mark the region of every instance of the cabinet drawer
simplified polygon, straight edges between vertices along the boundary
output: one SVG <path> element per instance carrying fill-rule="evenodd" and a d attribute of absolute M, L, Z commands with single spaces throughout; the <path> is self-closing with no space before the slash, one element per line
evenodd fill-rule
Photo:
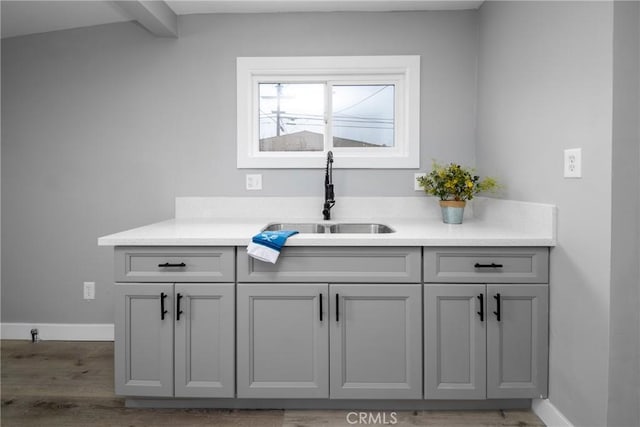
<path fill-rule="evenodd" d="M 434 283 L 548 283 L 548 248 L 544 247 L 497 247 L 493 248 L 424 248 L 424 281 Z"/>
<path fill-rule="evenodd" d="M 276 264 L 263 262 L 247 256 L 246 247 L 238 247 L 238 282 L 314 282 L 377 283 L 419 283 L 421 279 L 421 247 L 393 247 L 389 248 L 375 247 L 284 247 Z"/>
<path fill-rule="evenodd" d="M 115 247 L 115 281 L 120 282 L 235 282 L 234 260 L 235 248 L 231 247 Z"/>

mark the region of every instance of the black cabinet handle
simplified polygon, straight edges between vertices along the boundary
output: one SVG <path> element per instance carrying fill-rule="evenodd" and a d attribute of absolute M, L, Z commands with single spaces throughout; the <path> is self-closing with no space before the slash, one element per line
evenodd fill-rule
<path fill-rule="evenodd" d="M 501 264 L 497 264 L 492 262 L 491 264 L 485 264 L 475 263 L 474 268 L 503 268 L 503 265 Z"/>
<path fill-rule="evenodd" d="M 177 293 L 177 299 L 176 297 L 177 302 L 176 313 L 176 321 L 178 321 L 180 320 L 180 316 L 183 312 L 180 308 L 180 304 L 181 300 L 183 297 L 184 296 L 179 293 Z"/>
<path fill-rule="evenodd" d="M 339 322 L 339 294 L 336 293 L 336 322 Z"/>
<path fill-rule="evenodd" d="M 173 267 L 186 267 L 186 265 L 184 262 L 178 263 L 170 263 L 166 262 L 162 264 L 158 264 L 158 267 L 162 268 Z"/>
<path fill-rule="evenodd" d="M 484 320 L 484 294 L 481 294 L 476 297 L 479 299 L 480 309 L 480 311 L 476 313 L 480 316 L 480 321 L 483 322 Z"/>
<path fill-rule="evenodd" d="M 321 292 L 319 295 L 319 319 L 322 323 L 323 319 L 323 296 Z"/>
<path fill-rule="evenodd" d="M 501 321 L 501 304 L 500 297 L 501 299 L 500 293 L 497 293 L 494 297 L 495 300 L 496 298 L 497 310 L 492 313 L 495 314 L 498 322 Z"/>
<path fill-rule="evenodd" d="M 162 291 L 160 296 L 161 304 L 161 320 L 164 320 L 165 318 L 165 314 L 169 312 L 166 310 L 165 309 L 165 299 L 167 296 L 168 295 L 163 292 Z"/>

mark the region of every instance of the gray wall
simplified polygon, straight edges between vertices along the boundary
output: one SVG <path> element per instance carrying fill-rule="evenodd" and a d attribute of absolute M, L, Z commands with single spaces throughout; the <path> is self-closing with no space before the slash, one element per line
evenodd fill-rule
<path fill-rule="evenodd" d="M 631 426 L 640 425 L 640 325 L 640 279 L 638 268 L 640 257 L 640 162 L 640 46 L 640 2 L 618 2 L 614 4 L 613 121 L 612 217 L 611 272 L 611 307 L 608 417 L 607 426 Z"/>
<path fill-rule="evenodd" d="M 172 217 L 175 196 L 239 195 L 322 195 L 322 170 L 262 170 L 264 192 L 245 192 L 243 175 L 251 170 L 236 170 L 235 125 L 235 57 L 242 56 L 415 54 L 422 55 L 421 96 L 421 165 L 429 168 L 432 158 L 474 164 L 477 31 L 477 11 L 452 12 L 354 13 L 189 16 L 181 18 L 179 39 L 157 39 L 134 23 L 120 23 L 2 40 L 2 266 L 2 322 L 91 323 L 113 322 L 111 294 L 113 272 L 111 250 L 97 247 L 96 237 Z M 335 170 L 336 195 L 413 195 L 413 170 Z M 82 281 L 96 281 L 96 301 L 82 300 Z"/>
<path fill-rule="evenodd" d="M 477 163 L 480 172 L 494 172 L 508 183 L 507 198 L 552 203 L 558 205 L 558 246 L 551 251 L 550 368 L 549 399 L 573 424 L 583 426 L 638 425 L 638 300 L 638 169 L 638 21 L 631 18 L 619 23 L 624 8 L 635 8 L 638 4 L 620 5 L 606 2 L 487 2 L 480 9 L 480 44 L 479 53 Z M 563 149 L 576 147 L 583 148 L 583 179 L 571 180 L 562 178 Z"/>

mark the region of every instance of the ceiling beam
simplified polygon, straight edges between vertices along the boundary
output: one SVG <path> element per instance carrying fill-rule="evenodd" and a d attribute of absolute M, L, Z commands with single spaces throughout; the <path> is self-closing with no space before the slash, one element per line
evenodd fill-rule
<path fill-rule="evenodd" d="M 154 35 L 158 37 L 178 37 L 178 23 L 177 16 L 169 6 L 164 1 L 154 0 L 119 0 L 114 2 L 126 13 L 133 19 Z"/>

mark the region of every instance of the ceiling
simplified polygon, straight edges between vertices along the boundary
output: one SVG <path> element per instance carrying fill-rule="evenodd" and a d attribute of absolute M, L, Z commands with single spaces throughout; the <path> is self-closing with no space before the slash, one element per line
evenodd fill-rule
<path fill-rule="evenodd" d="M 204 0 L 196 1 L 184 0 L 167 0 L 163 2 L 177 15 L 220 13 L 259 13 L 304 12 L 359 11 L 396 11 L 476 9 L 484 2 L 477 0 L 341 0 Z M 32 34 L 118 22 L 134 20 L 135 18 L 116 2 L 99 0 L 81 1 L 76 0 L 70 1 L 13 1 L 1 0 L 1 38 Z"/>

